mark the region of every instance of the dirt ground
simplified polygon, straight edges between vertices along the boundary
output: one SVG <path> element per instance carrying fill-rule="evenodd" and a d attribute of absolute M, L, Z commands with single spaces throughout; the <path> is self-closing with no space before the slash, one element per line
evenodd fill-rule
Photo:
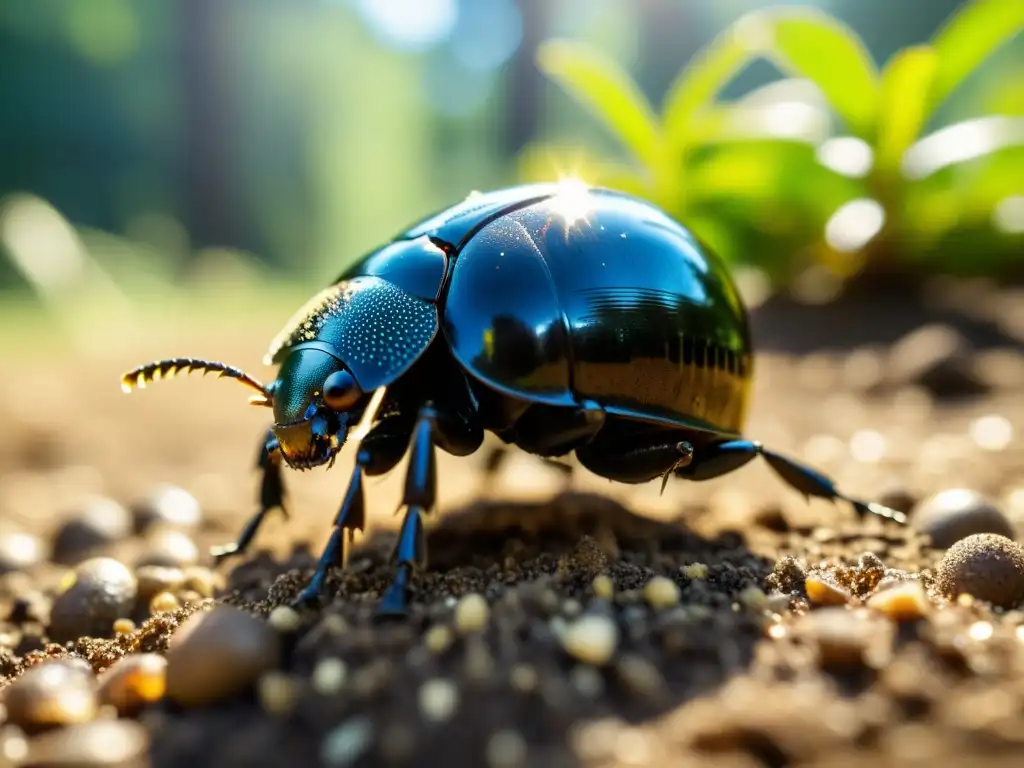
<path fill-rule="evenodd" d="M 78 555 L 55 556 L 62 532 L 97 494 L 130 506 L 162 482 L 186 488 L 201 503 L 202 519 L 183 525 L 199 554 L 165 544 L 162 559 L 150 557 L 153 537 L 126 531 L 87 551 L 117 558 L 137 572 L 140 562 L 212 567 L 206 548 L 233 538 L 253 508 L 257 478 L 252 465 L 265 417 L 236 385 L 199 379 L 165 382 L 126 397 L 117 386 L 121 371 L 152 358 L 195 353 L 251 366 L 254 373 L 277 318 L 243 336 L 228 328 L 198 336 L 172 332 L 95 359 L 16 350 L 5 357 L 0 396 L 0 666 L 9 694 L 24 673 L 52 657 L 82 657 L 98 672 L 130 652 L 162 652 L 187 617 L 212 603 L 233 605 L 275 625 L 274 651 L 245 684 L 198 704 L 166 695 L 130 713 L 102 707 L 94 719 L 132 723 L 119 752 L 56 737 L 82 728 L 71 715 L 37 726 L 8 699 L 0 740 L 0 765 L 307 766 L 730 766 L 1020 765 L 1024 755 L 1024 613 L 942 593 L 933 577 L 942 553 L 917 532 L 912 515 L 918 501 L 945 488 L 973 488 L 1000 507 L 1018 534 L 1024 527 L 1024 298 L 1015 292 L 977 293 L 941 291 L 939 316 L 875 306 L 816 316 L 780 307 L 754 317 L 763 343 L 748 435 L 830 473 L 846 493 L 911 509 L 911 526 L 857 520 L 848 506 L 801 498 L 758 462 L 714 482 L 622 487 L 578 471 L 571 476 L 515 453 L 491 482 L 481 472 L 483 457 L 439 457 L 440 503 L 428 535 L 430 568 L 416 580 L 412 616 L 401 622 L 375 622 L 372 609 L 390 574 L 387 562 L 404 468 L 366 484 L 371 526 L 345 571 L 332 573 L 326 605 L 292 614 L 272 611 L 296 594 L 325 541 L 352 464 L 347 454 L 331 470 L 286 475 L 292 519 L 270 518 L 250 555 L 205 575 L 214 597 L 176 583 L 164 613 L 140 603 L 128 611 L 136 624 L 54 644 L 55 598 Z M 250 636 L 205 638 L 199 659 L 257 658 Z M 953 344 L 941 334 L 897 344 L 899 335 L 932 320 L 955 321 L 966 337 Z M 871 598 L 906 581 L 923 586 L 895 611 Z M 168 690 L 215 683 L 185 679 L 181 661 L 168 674 Z M 41 543 L 36 555 L 22 557 L 13 541 L 26 532 Z"/>

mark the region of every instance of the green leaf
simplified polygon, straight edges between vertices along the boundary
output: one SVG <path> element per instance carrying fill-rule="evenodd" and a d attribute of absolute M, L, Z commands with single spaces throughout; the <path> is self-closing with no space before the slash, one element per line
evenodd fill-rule
<path fill-rule="evenodd" d="M 993 115 L 964 121 L 941 128 L 915 142 L 904 154 L 902 160 L 902 171 L 911 180 L 924 179 L 958 164 L 972 162 L 1008 148 L 1024 146 L 1024 117 L 1009 117 Z"/>
<path fill-rule="evenodd" d="M 876 165 L 886 173 L 898 170 L 903 154 L 915 141 L 926 120 L 931 87 L 938 63 L 936 52 L 931 46 L 924 45 L 907 48 L 896 54 L 888 63 L 882 73 L 880 106 L 876 155 Z"/>
<path fill-rule="evenodd" d="M 668 89 L 663 105 L 663 122 L 666 136 L 678 146 L 684 146 L 692 133 L 691 127 L 695 116 L 704 109 L 713 105 L 716 94 L 757 52 L 757 48 L 749 44 L 749 38 L 736 33 L 730 28 L 716 38 L 696 55 L 678 74 Z"/>
<path fill-rule="evenodd" d="M 538 68 L 557 83 L 573 98 L 592 113 L 636 159 L 653 172 L 661 166 L 662 136 L 653 109 L 631 77 L 611 59 L 589 45 L 569 40 L 550 40 L 540 46 L 537 56 Z"/>
<path fill-rule="evenodd" d="M 935 109 L 987 58 L 1001 46 L 1024 29 L 1024 3 L 1020 0 L 973 0 L 952 17 L 936 35 L 933 42 L 939 58 L 939 64 L 931 94 L 930 111 Z"/>
<path fill-rule="evenodd" d="M 806 8 L 784 7 L 741 19 L 739 23 L 765 25 L 768 34 L 765 42 L 769 57 L 783 70 L 812 80 L 820 89 L 851 132 L 861 138 L 870 139 L 874 129 L 879 96 L 878 71 L 863 43 L 853 30 L 826 13 Z"/>

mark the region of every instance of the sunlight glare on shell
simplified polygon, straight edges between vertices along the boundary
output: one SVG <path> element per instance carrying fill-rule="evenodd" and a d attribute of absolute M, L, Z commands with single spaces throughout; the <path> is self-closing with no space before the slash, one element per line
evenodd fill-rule
<path fill-rule="evenodd" d="M 552 208 L 564 221 L 567 228 L 580 221 L 585 221 L 587 215 L 591 209 L 591 202 L 589 189 L 586 183 L 577 178 L 569 177 L 560 180 L 557 184 L 558 191 L 549 203 Z"/>

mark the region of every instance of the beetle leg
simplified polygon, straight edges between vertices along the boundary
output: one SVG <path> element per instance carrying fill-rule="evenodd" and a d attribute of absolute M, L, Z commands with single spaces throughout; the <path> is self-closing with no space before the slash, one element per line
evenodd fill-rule
<path fill-rule="evenodd" d="M 396 572 L 391 585 L 380 601 L 378 613 L 385 616 L 403 616 L 407 610 L 407 592 L 413 570 L 426 565 L 426 543 L 422 520 L 422 516 L 432 511 L 436 498 L 436 459 L 433 440 L 437 415 L 433 407 L 428 405 L 421 408 L 413 431 L 411 452 L 402 501 L 406 511 L 392 558 L 396 565 Z"/>
<path fill-rule="evenodd" d="M 313 576 L 310 581 L 294 601 L 294 605 L 305 604 L 314 601 L 322 593 L 328 570 L 334 565 L 339 564 L 343 565 L 346 557 L 346 534 L 351 547 L 354 530 L 363 530 L 365 525 L 365 502 L 363 489 L 365 469 L 371 460 L 370 452 L 364 447 L 360 445 L 352 475 L 345 495 L 334 521 L 331 535 L 319 559 Z"/>
<path fill-rule="evenodd" d="M 284 503 L 285 491 L 281 471 L 281 461 L 278 442 L 271 429 L 267 434 L 261 446 L 257 460 L 257 467 L 262 470 L 262 476 L 259 494 L 259 509 L 248 521 L 235 542 L 212 547 L 211 554 L 218 564 L 230 556 L 244 554 L 251 543 L 267 515 L 271 510 L 279 508 L 287 518 L 288 513 Z"/>
<path fill-rule="evenodd" d="M 364 530 L 365 520 L 364 475 L 380 475 L 390 470 L 400 461 L 408 446 L 410 431 L 410 421 L 398 414 L 381 420 L 360 442 L 357 449 L 355 466 L 344 498 L 333 523 L 334 527 L 309 583 L 295 599 L 293 605 L 307 604 L 316 600 L 322 594 L 328 570 L 335 565 L 344 565 L 347 553 L 346 544 L 351 548 L 354 530 Z"/>
<path fill-rule="evenodd" d="M 813 469 L 781 455 L 766 449 L 757 441 L 733 440 L 701 447 L 689 466 L 679 469 L 676 474 L 695 480 L 702 480 L 723 475 L 740 467 L 759 455 L 763 457 L 778 476 L 794 489 L 806 495 L 834 501 L 840 500 L 849 503 L 860 518 L 870 514 L 902 523 L 906 523 L 906 516 L 902 513 L 879 504 L 851 498 L 839 492 L 832 480 Z"/>
<path fill-rule="evenodd" d="M 634 440 L 623 443 L 613 440 L 599 440 L 576 449 L 576 457 L 584 467 L 598 475 L 617 482 L 635 484 L 647 482 L 679 468 L 692 460 L 693 447 L 677 433 L 653 433 L 641 441 Z"/>

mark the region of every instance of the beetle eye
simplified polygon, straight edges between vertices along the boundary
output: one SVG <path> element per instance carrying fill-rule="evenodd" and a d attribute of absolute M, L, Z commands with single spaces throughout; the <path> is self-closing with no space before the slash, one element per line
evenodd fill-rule
<path fill-rule="evenodd" d="M 343 412 L 352 407 L 363 393 L 357 384 L 353 376 L 346 370 L 341 370 L 333 373 L 326 378 L 323 387 L 323 403 L 335 411 Z"/>

